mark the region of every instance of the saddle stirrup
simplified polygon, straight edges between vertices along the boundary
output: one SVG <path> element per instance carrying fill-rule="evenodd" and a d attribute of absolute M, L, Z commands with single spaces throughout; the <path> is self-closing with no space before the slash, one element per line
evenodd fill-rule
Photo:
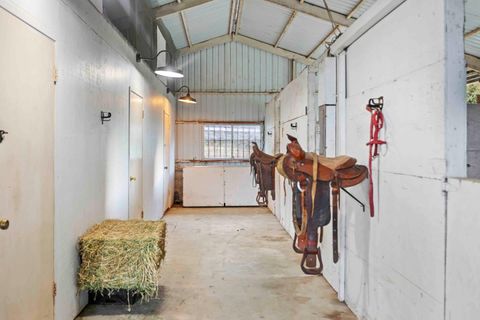
<path fill-rule="evenodd" d="M 323 270 L 323 264 L 321 256 L 321 252 L 320 247 L 318 247 L 315 252 L 310 252 L 306 249 L 304 250 L 303 255 L 301 262 L 301 268 L 304 273 L 310 275 L 321 275 Z M 305 266 L 307 259 L 308 255 L 312 255 L 310 254 L 316 254 L 319 262 L 319 267 L 317 268 L 308 268 Z"/>

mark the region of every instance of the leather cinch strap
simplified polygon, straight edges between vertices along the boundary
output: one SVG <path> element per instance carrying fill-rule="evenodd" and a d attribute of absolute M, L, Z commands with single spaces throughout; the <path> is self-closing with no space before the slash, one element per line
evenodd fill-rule
<path fill-rule="evenodd" d="M 372 109 L 367 106 L 367 110 L 371 113 L 370 130 L 370 139 L 367 145 L 369 148 L 369 199 L 370 213 L 371 217 L 374 217 L 374 193 L 373 184 L 372 163 L 373 159 L 379 155 L 378 150 L 378 146 L 386 143 L 387 142 L 379 139 L 379 131 L 383 128 L 384 122 L 384 117 L 381 109 Z"/>
<path fill-rule="evenodd" d="M 336 177 L 334 181 L 332 181 L 332 186 L 331 184 L 332 192 L 332 232 L 333 240 L 332 238 L 333 254 L 333 259 L 334 263 L 337 263 L 339 259 L 338 246 L 338 211 L 339 193 L 339 189 Z"/>

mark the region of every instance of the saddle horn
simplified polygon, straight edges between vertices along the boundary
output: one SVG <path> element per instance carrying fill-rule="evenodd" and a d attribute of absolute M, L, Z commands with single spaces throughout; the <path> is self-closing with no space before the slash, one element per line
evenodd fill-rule
<path fill-rule="evenodd" d="M 288 134 L 287 133 L 287 137 L 291 142 L 295 142 L 298 143 L 298 139 Z"/>

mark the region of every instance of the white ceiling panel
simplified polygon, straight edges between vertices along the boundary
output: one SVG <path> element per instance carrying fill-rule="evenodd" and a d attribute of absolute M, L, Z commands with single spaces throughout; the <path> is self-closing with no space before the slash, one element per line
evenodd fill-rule
<path fill-rule="evenodd" d="M 256 39 L 273 45 L 277 40 L 284 27 L 288 21 L 292 13 L 292 10 L 263 0 L 245 0 L 241 20 L 239 33 L 248 37 Z"/>
<path fill-rule="evenodd" d="M 279 47 L 295 52 L 300 53 L 307 56 L 332 29 L 332 25 L 328 22 L 302 13 L 298 13 L 279 45 Z"/>
<path fill-rule="evenodd" d="M 173 41 L 176 48 L 183 48 L 188 46 L 187 40 L 185 35 L 183 26 L 180 15 L 179 13 L 175 13 L 161 18 L 165 26 L 169 31 Z"/>
<path fill-rule="evenodd" d="M 152 8 L 164 5 L 172 2 L 176 2 L 176 0 L 149 0 L 150 5 Z"/>
<path fill-rule="evenodd" d="M 229 16 L 230 8 L 230 0 L 214 0 L 214 1 L 185 10 L 184 13 L 190 37 L 193 44 L 205 41 L 228 33 Z"/>

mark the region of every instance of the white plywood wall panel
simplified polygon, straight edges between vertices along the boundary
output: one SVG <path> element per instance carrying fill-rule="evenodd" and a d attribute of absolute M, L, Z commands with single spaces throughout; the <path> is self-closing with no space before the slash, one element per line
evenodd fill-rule
<path fill-rule="evenodd" d="M 225 201 L 224 188 L 224 167 L 220 166 L 196 166 L 192 167 L 187 167 L 183 169 L 183 205 L 186 207 L 197 207 L 220 206 L 224 206 Z M 205 187 L 207 183 L 209 187 Z"/>
<path fill-rule="evenodd" d="M 444 140 L 443 136 L 444 130 L 443 113 L 439 108 L 443 103 L 444 95 L 442 81 L 442 63 L 438 63 L 420 70 L 395 79 L 372 89 L 367 89 L 356 95 L 349 95 L 346 113 L 347 123 L 355 122 L 355 126 L 346 126 L 347 134 L 354 135 L 357 139 L 347 140 L 347 148 L 360 162 L 366 163 L 368 156 L 368 149 L 364 144 L 360 144 L 359 140 L 365 143 L 369 140 L 369 132 L 370 114 L 364 108 L 370 98 L 383 95 L 385 99 L 384 115 L 386 124 L 382 134 L 388 145 L 381 147 L 382 155 L 381 160 L 383 170 L 401 173 L 432 177 L 442 177 L 445 173 Z M 420 121 L 412 121 L 413 118 L 418 119 L 429 119 L 428 123 Z M 356 66 L 351 65 L 352 73 L 357 71 Z M 412 154 L 416 156 L 412 162 Z M 408 97 L 404 93 L 408 91 Z"/>
<path fill-rule="evenodd" d="M 348 72 L 348 96 L 355 95 L 366 89 L 374 88 L 386 83 L 391 83 L 397 79 L 436 63 L 440 63 L 444 58 L 444 38 L 434 36 L 437 32 L 445 28 L 443 19 L 437 18 L 443 16 L 443 7 L 434 0 L 426 0 L 418 2 L 406 2 L 388 15 L 388 25 L 385 19 L 379 23 L 363 36 L 349 48 L 347 55 L 347 68 L 355 67 L 355 71 Z M 438 79 L 438 75 L 432 74 L 432 78 Z M 380 45 L 375 45 L 375 51 L 371 47 L 375 43 Z M 378 39 L 382 39 L 381 46 Z M 411 50 L 413 45 L 415 49 Z M 432 89 L 440 89 L 436 87 Z"/>
<path fill-rule="evenodd" d="M 292 119 L 302 116 L 306 114 L 306 109 L 308 102 L 308 89 L 307 87 L 308 71 L 306 68 L 297 78 L 290 82 L 288 86 L 283 89 L 278 98 L 281 102 L 280 120 L 282 124 L 283 123 Z"/>
<path fill-rule="evenodd" d="M 429 0 L 421 3 L 405 2 L 348 48 L 347 55 L 346 109 L 336 115 L 344 120 L 338 122 L 337 132 L 341 137 L 340 145 L 345 145 L 345 153 L 356 157 L 360 163 L 366 164 L 368 160 L 368 148 L 364 145 L 368 141 L 370 116 L 364 108 L 369 98 L 385 96 L 385 123 L 384 136 L 388 146 L 381 147 L 381 157 L 374 162 L 373 175 L 375 187 L 376 212 L 373 220 L 366 214 L 350 214 L 351 209 L 359 211 L 357 204 L 347 198 L 346 215 L 346 302 L 358 316 L 370 319 L 441 319 L 443 315 L 444 300 L 445 230 L 445 198 L 443 180 L 446 173 L 445 128 L 446 119 L 445 52 L 445 37 L 430 38 L 432 34 L 445 32 L 444 8 Z M 367 187 L 353 188 L 361 201 L 368 203 Z M 405 50 L 413 46 L 419 50 Z"/>
<path fill-rule="evenodd" d="M 230 167 L 224 167 L 225 203 L 226 206 L 257 206 L 256 198 L 258 190 L 257 187 L 253 186 L 252 179 L 249 166 L 232 166 Z"/>
<path fill-rule="evenodd" d="M 350 47 L 347 54 L 348 92 L 347 122 L 356 124 L 346 128 L 359 138 L 368 141 L 369 114 L 364 107 L 370 97 L 385 96 L 385 138 L 388 144 L 382 157 L 383 170 L 400 173 L 432 177 L 442 177 L 445 173 L 444 113 L 443 109 L 445 90 L 444 82 L 443 45 L 441 36 L 431 40 L 431 33 L 444 29 L 443 20 L 435 17 L 441 17 L 441 6 L 435 7 L 434 1 L 424 1 L 417 4 L 406 2 L 388 16 L 388 26 L 384 20 Z M 356 138 L 348 142 L 349 150 L 362 161 L 367 160 L 367 151 Z M 372 43 L 378 43 L 379 39 L 384 39 L 388 45 L 378 45 L 379 51 L 372 50 Z M 401 32 L 395 31 L 393 38 L 389 29 L 401 24 L 405 25 Z M 405 50 L 413 44 L 419 50 Z M 414 8 L 419 12 L 416 16 L 410 14 Z M 415 154 L 416 161 L 409 161 L 412 157 L 408 154 Z M 423 26 L 421 30 L 415 31 L 419 25 Z M 425 18 L 432 22 L 425 25 Z M 393 64 L 391 57 L 403 57 L 395 59 Z M 365 54 L 374 51 L 374 54 Z M 416 119 L 429 119 L 423 121 Z"/>
<path fill-rule="evenodd" d="M 480 192 L 480 180 L 469 180 L 449 179 L 448 184 L 448 224 L 447 237 L 448 241 L 447 246 L 447 277 L 446 281 L 447 291 L 447 299 L 446 312 L 448 320 L 461 319 L 475 319 L 480 312 L 480 305 L 478 302 L 480 299 L 480 277 L 478 277 L 478 272 L 480 264 L 480 257 L 478 253 L 480 250 L 480 238 L 478 230 L 480 223 L 480 203 L 478 199 Z"/>
<path fill-rule="evenodd" d="M 276 194 L 275 209 L 274 213 L 277 217 L 280 223 L 293 239 L 294 233 L 294 228 L 292 220 L 292 191 L 288 182 L 283 180 L 285 179 L 276 171 Z M 285 153 L 286 146 L 289 142 L 289 141 L 286 135 L 289 134 L 297 138 L 300 144 L 305 145 L 307 140 L 307 116 L 303 116 L 282 124 L 280 140 L 280 152 Z M 297 128 L 296 130 L 291 127 L 292 122 L 297 124 Z"/>
<path fill-rule="evenodd" d="M 275 107 L 276 99 L 270 99 L 270 101 L 266 103 L 265 108 L 265 115 L 264 124 L 265 128 L 271 128 L 275 126 Z"/>
<path fill-rule="evenodd" d="M 318 86 L 317 90 L 318 98 L 318 105 L 336 105 L 336 58 L 332 57 L 326 57 L 319 63 L 318 70 Z"/>
<path fill-rule="evenodd" d="M 443 312 L 444 240 L 444 202 L 441 180 L 427 179 L 410 176 L 383 173 L 380 183 L 381 201 L 378 208 L 380 213 L 376 219 L 370 219 L 368 211 L 364 214 L 356 202 L 346 196 L 347 204 L 340 215 L 347 220 L 347 249 L 339 254 L 347 260 L 345 300 L 357 315 L 367 318 L 392 319 L 441 319 Z M 363 184 L 350 190 L 357 196 L 368 192 L 367 184 Z M 425 201 L 413 201 L 420 193 Z M 398 198 L 398 203 L 386 199 Z"/>
<path fill-rule="evenodd" d="M 266 153 L 271 154 L 271 155 L 275 154 L 274 149 L 274 138 L 276 133 L 274 127 L 270 127 L 272 128 L 265 128 L 264 145 L 263 151 Z"/>

